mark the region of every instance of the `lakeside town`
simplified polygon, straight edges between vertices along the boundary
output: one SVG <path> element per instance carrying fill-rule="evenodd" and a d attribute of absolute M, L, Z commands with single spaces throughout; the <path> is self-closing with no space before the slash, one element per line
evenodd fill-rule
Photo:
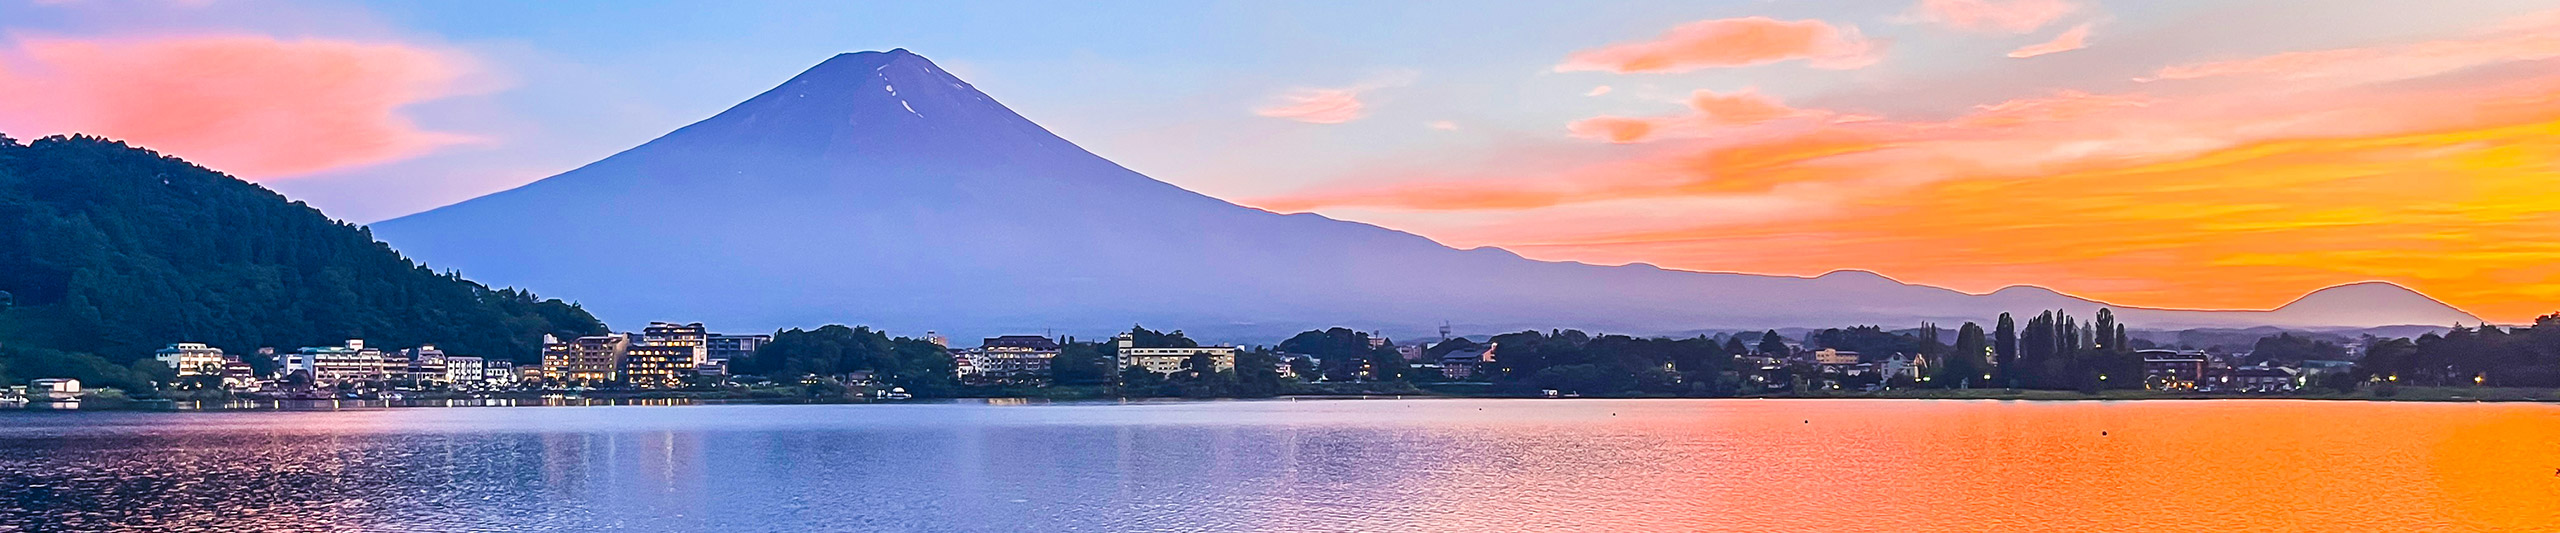
<path fill-rule="evenodd" d="M 1037 335 L 1002 335 L 959 347 L 935 331 L 911 338 L 843 326 L 753 334 L 714 333 L 701 323 L 654 322 L 636 332 L 543 339 L 537 361 L 446 352 L 433 344 L 389 348 L 350 338 L 341 344 L 233 352 L 199 342 L 173 342 L 135 366 L 156 377 L 144 391 L 102 387 L 69 376 L 41 377 L 0 391 L 0 406 L 44 409 L 284 407 L 294 402 L 390 406 L 741 402 L 854 402 L 963 397 L 1076 399 L 1312 395 L 1432 395 L 1522 397 L 1997 397 L 2071 398 L 2032 391 L 2070 391 L 2087 398 L 2330 396 L 2389 398 L 2402 386 L 2534 388 L 2553 375 L 2550 366 L 2451 352 L 2487 339 L 2516 338 L 2539 347 L 2560 331 L 2551 316 L 2528 328 L 2459 327 L 2410 339 L 2365 336 L 2338 343 L 2285 333 L 2261 337 L 2247 349 L 2164 345 L 2132 336 L 2103 309 L 2092 323 L 2050 311 L 2019 326 L 2005 313 L 1991 331 L 1969 322 L 1950 336 L 1933 324 L 1898 332 L 1871 326 L 1810 331 L 1792 338 L 1773 331 L 1712 334 L 1680 339 L 1527 331 L 1476 339 L 1448 335 L 1412 343 L 1343 328 L 1309 331 L 1272 346 L 1202 345 L 1181 334 L 1134 327 L 1103 342 Z M 2505 399 L 2551 399 L 2547 394 L 2508 395 Z"/>

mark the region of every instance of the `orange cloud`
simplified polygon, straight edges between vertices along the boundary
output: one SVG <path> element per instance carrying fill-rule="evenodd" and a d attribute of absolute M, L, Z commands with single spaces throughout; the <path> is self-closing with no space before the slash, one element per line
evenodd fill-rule
<path fill-rule="evenodd" d="M 2560 10 L 2532 17 L 2467 38 L 2429 41 L 2410 44 L 2293 52 L 2243 59 L 2168 66 L 2139 81 L 2180 80 L 2220 77 L 2259 77 L 2288 80 L 2325 80 L 2342 83 L 2360 83 L 2422 78 L 2490 64 L 2560 58 Z"/>
<path fill-rule="evenodd" d="M 1813 275 L 1835 268 L 1872 268 L 1904 280 L 1982 292 L 2025 280 L 2056 280 L 2075 293 L 2130 305 L 2220 308 L 2269 308 L 2321 286 L 2378 279 L 2405 284 L 2490 319 L 2518 323 L 2560 307 L 2560 240 L 2560 166 L 2560 115 L 2546 108 L 2539 123 L 2373 137 L 2274 141 L 2225 149 L 2174 161 L 2019 178 L 1961 179 L 1857 200 L 1842 217 L 1782 220 L 1513 247 L 1531 257 L 1612 263 L 1643 261 L 1672 267 Z"/>
<path fill-rule="evenodd" d="M 1782 21 L 1763 17 L 1701 20 L 1675 27 L 1652 40 L 1623 43 L 1574 53 L 1554 69 L 1559 72 L 1580 71 L 1603 71 L 1621 73 L 1677 73 L 1709 68 L 1750 66 L 1790 60 L 1805 60 L 1812 67 L 1831 69 L 1855 69 L 1875 63 L 1880 45 L 1865 38 L 1855 27 L 1837 27 L 1819 20 Z"/>
<path fill-rule="evenodd" d="M 1974 31 L 2018 33 L 2028 33 L 2077 10 L 2080 6 L 2065 0 L 1923 0 L 1917 8 L 1922 19 L 1959 29 Z"/>
<path fill-rule="evenodd" d="M 245 177 L 272 179 L 405 159 L 472 138 L 462 135 L 424 130 L 398 112 L 402 107 L 458 94 L 458 81 L 473 69 L 469 60 L 456 54 L 395 43 L 366 43 L 310 39 L 286 41 L 260 35 L 97 40 L 22 38 L 0 58 L 15 58 L 0 65 L 0 127 L 23 136 L 78 132 L 126 140 Z"/>
<path fill-rule="evenodd" d="M 1254 110 L 1257 115 L 1317 124 L 1339 124 L 1365 117 L 1365 105 L 1359 98 L 1359 92 L 1351 89 L 1303 89 L 1284 96 L 1281 102 Z"/>
<path fill-rule="evenodd" d="M 2087 22 L 2064 31 L 2048 41 L 2019 48 L 2006 55 L 2012 58 L 2027 58 L 2080 49 L 2087 47 L 2086 41 L 2093 26 Z"/>
<path fill-rule="evenodd" d="M 1359 186 L 1312 191 L 1255 202 L 1280 210 L 1314 210 L 1414 231 L 1457 246 L 1498 245 L 1537 258 L 1607 263 L 1642 262 L 1683 269 L 1812 275 L 1840 268 L 1866 268 L 1911 281 L 1982 292 L 2025 281 L 2132 305 L 2264 309 L 2328 285 L 2380 279 L 2414 287 L 2495 321 L 2522 321 L 2560 305 L 2559 229 L 2560 135 L 2560 72 L 2498 77 L 2443 76 L 2442 83 L 2319 84 L 2280 90 L 2106 94 L 2070 90 L 1985 104 L 1943 121 L 1880 120 L 1809 109 L 1741 127 L 1721 124 L 1704 108 L 1766 109 L 1730 93 L 1692 99 L 1692 115 L 1578 121 L 1578 136 L 1647 144 L 1607 148 L 1605 158 L 1493 160 L 1478 175 L 1372 175 Z"/>

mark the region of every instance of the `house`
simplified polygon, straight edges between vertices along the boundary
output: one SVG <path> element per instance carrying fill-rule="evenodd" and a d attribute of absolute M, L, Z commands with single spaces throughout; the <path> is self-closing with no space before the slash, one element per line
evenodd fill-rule
<path fill-rule="evenodd" d="M 2185 352 L 2173 350 L 2140 350 L 2135 353 L 2143 358 L 2146 388 L 2157 390 L 2195 390 L 2205 378 L 2209 360 L 2202 352 Z"/>
<path fill-rule="evenodd" d="M 26 394 L 30 400 L 39 401 L 60 401 L 77 400 L 83 392 L 82 385 L 79 380 L 70 378 L 48 378 L 32 380 Z"/>
<path fill-rule="evenodd" d="M 1928 362 L 1924 354 L 1904 354 L 1896 353 L 1883 362 L 1878 364 L 1874 367 L 1882 379 L 1891 380 L 1898 377 L 1910 379 L 1914 381 L 1921 380 L 1925 373 Z"/>
<path fill-rule="evenodd" d="M 2214 382 L 2215 390 L 2238 392 L 2289 392 L 2295 390 L 2300 384 L 2300 372 L 2292 368 L 2258 365 L 2233 368 Z"/>
<path fill-rule="evenodd" d="M 1500 344 L 1494 343 L 1479 350 L 1456 350 L 1442 355 L 1438 361 L 1443 376 L 1454 381 L 1485 381 L 1492 376 L 1486 374 L 1490 371 Z"/>
<path fill-rule="evenodd" d="M 1811 363 L 1820 367 L 1821 372 L 1827 374 L 1852 374 L 1863 361 L 1862 356 L 1859 352 L 1838 350 L 1831 348 L 1825 348 L 1809 352 Z"/>

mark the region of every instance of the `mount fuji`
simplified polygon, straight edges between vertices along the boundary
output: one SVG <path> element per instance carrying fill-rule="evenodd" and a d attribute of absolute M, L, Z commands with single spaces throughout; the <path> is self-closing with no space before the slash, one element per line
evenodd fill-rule
<path fill-rule="evenodd" d="M 2108 304 L 2027 286 L 1977 296 L 1852 270 L 1808 278 L 1532 261 L 1496 248 L 1454 249 L 1412 234 L 1310 214 L 1279 214 L 1236 205 L 1149 178 L 1092 154 L 1018 115 L 921 56 L 902 50 L 840 54 L 733 108 L 606 159 L 511 190 L 376 224 L 375 235 L 413 258 L 487 282 L 573 297 L 612 324 L 660 320 L 702 321 L 733 332 L 851 322 L 907 333 L 937 330 L 956 336 L 1043 332 L 1098 334 L 1140 323 L 1212 339 L 1267 342 L 1293 331 L 1338 325 L 1412 336 L 1450 322 L 1463 332 L 1484 333 L 1562 327 L 1644 334 L 1709 330 L 1984 321 L 2000 313 L 2063 309 L 2084 315 Z M 2133 327 L 2351 327 L 2480 321 L 2471 315 L 2394 284 L 2366 283 L 2323 289 L 2285 307 L 2260 311 L 2193 311 L 2111 307 Z"/>

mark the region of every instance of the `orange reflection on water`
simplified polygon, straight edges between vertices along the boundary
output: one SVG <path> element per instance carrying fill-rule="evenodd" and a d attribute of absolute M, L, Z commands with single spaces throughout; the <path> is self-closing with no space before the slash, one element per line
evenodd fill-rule
<path fill-rule="evenodd" d="M 1679 530 L 2122 531 L 2273 530 L 2296 531 L 2539 530 L 2560 529 L 2560 409 L 2542 405 L 2413 404 L 2271 401 L 2145 402 L 1772 401 L 1721 402 L 1587 402 L 1583 419 L 1554 419 L 1450 431 L 1495 431 L 1507 445 L 1464 451 L 1421 479 L 1437 499 L 1464 504 L 1425 516 L 1423 530 Z M 1496 440 L 1479 435 L 1452 435 L 1452 443 Z"/>

